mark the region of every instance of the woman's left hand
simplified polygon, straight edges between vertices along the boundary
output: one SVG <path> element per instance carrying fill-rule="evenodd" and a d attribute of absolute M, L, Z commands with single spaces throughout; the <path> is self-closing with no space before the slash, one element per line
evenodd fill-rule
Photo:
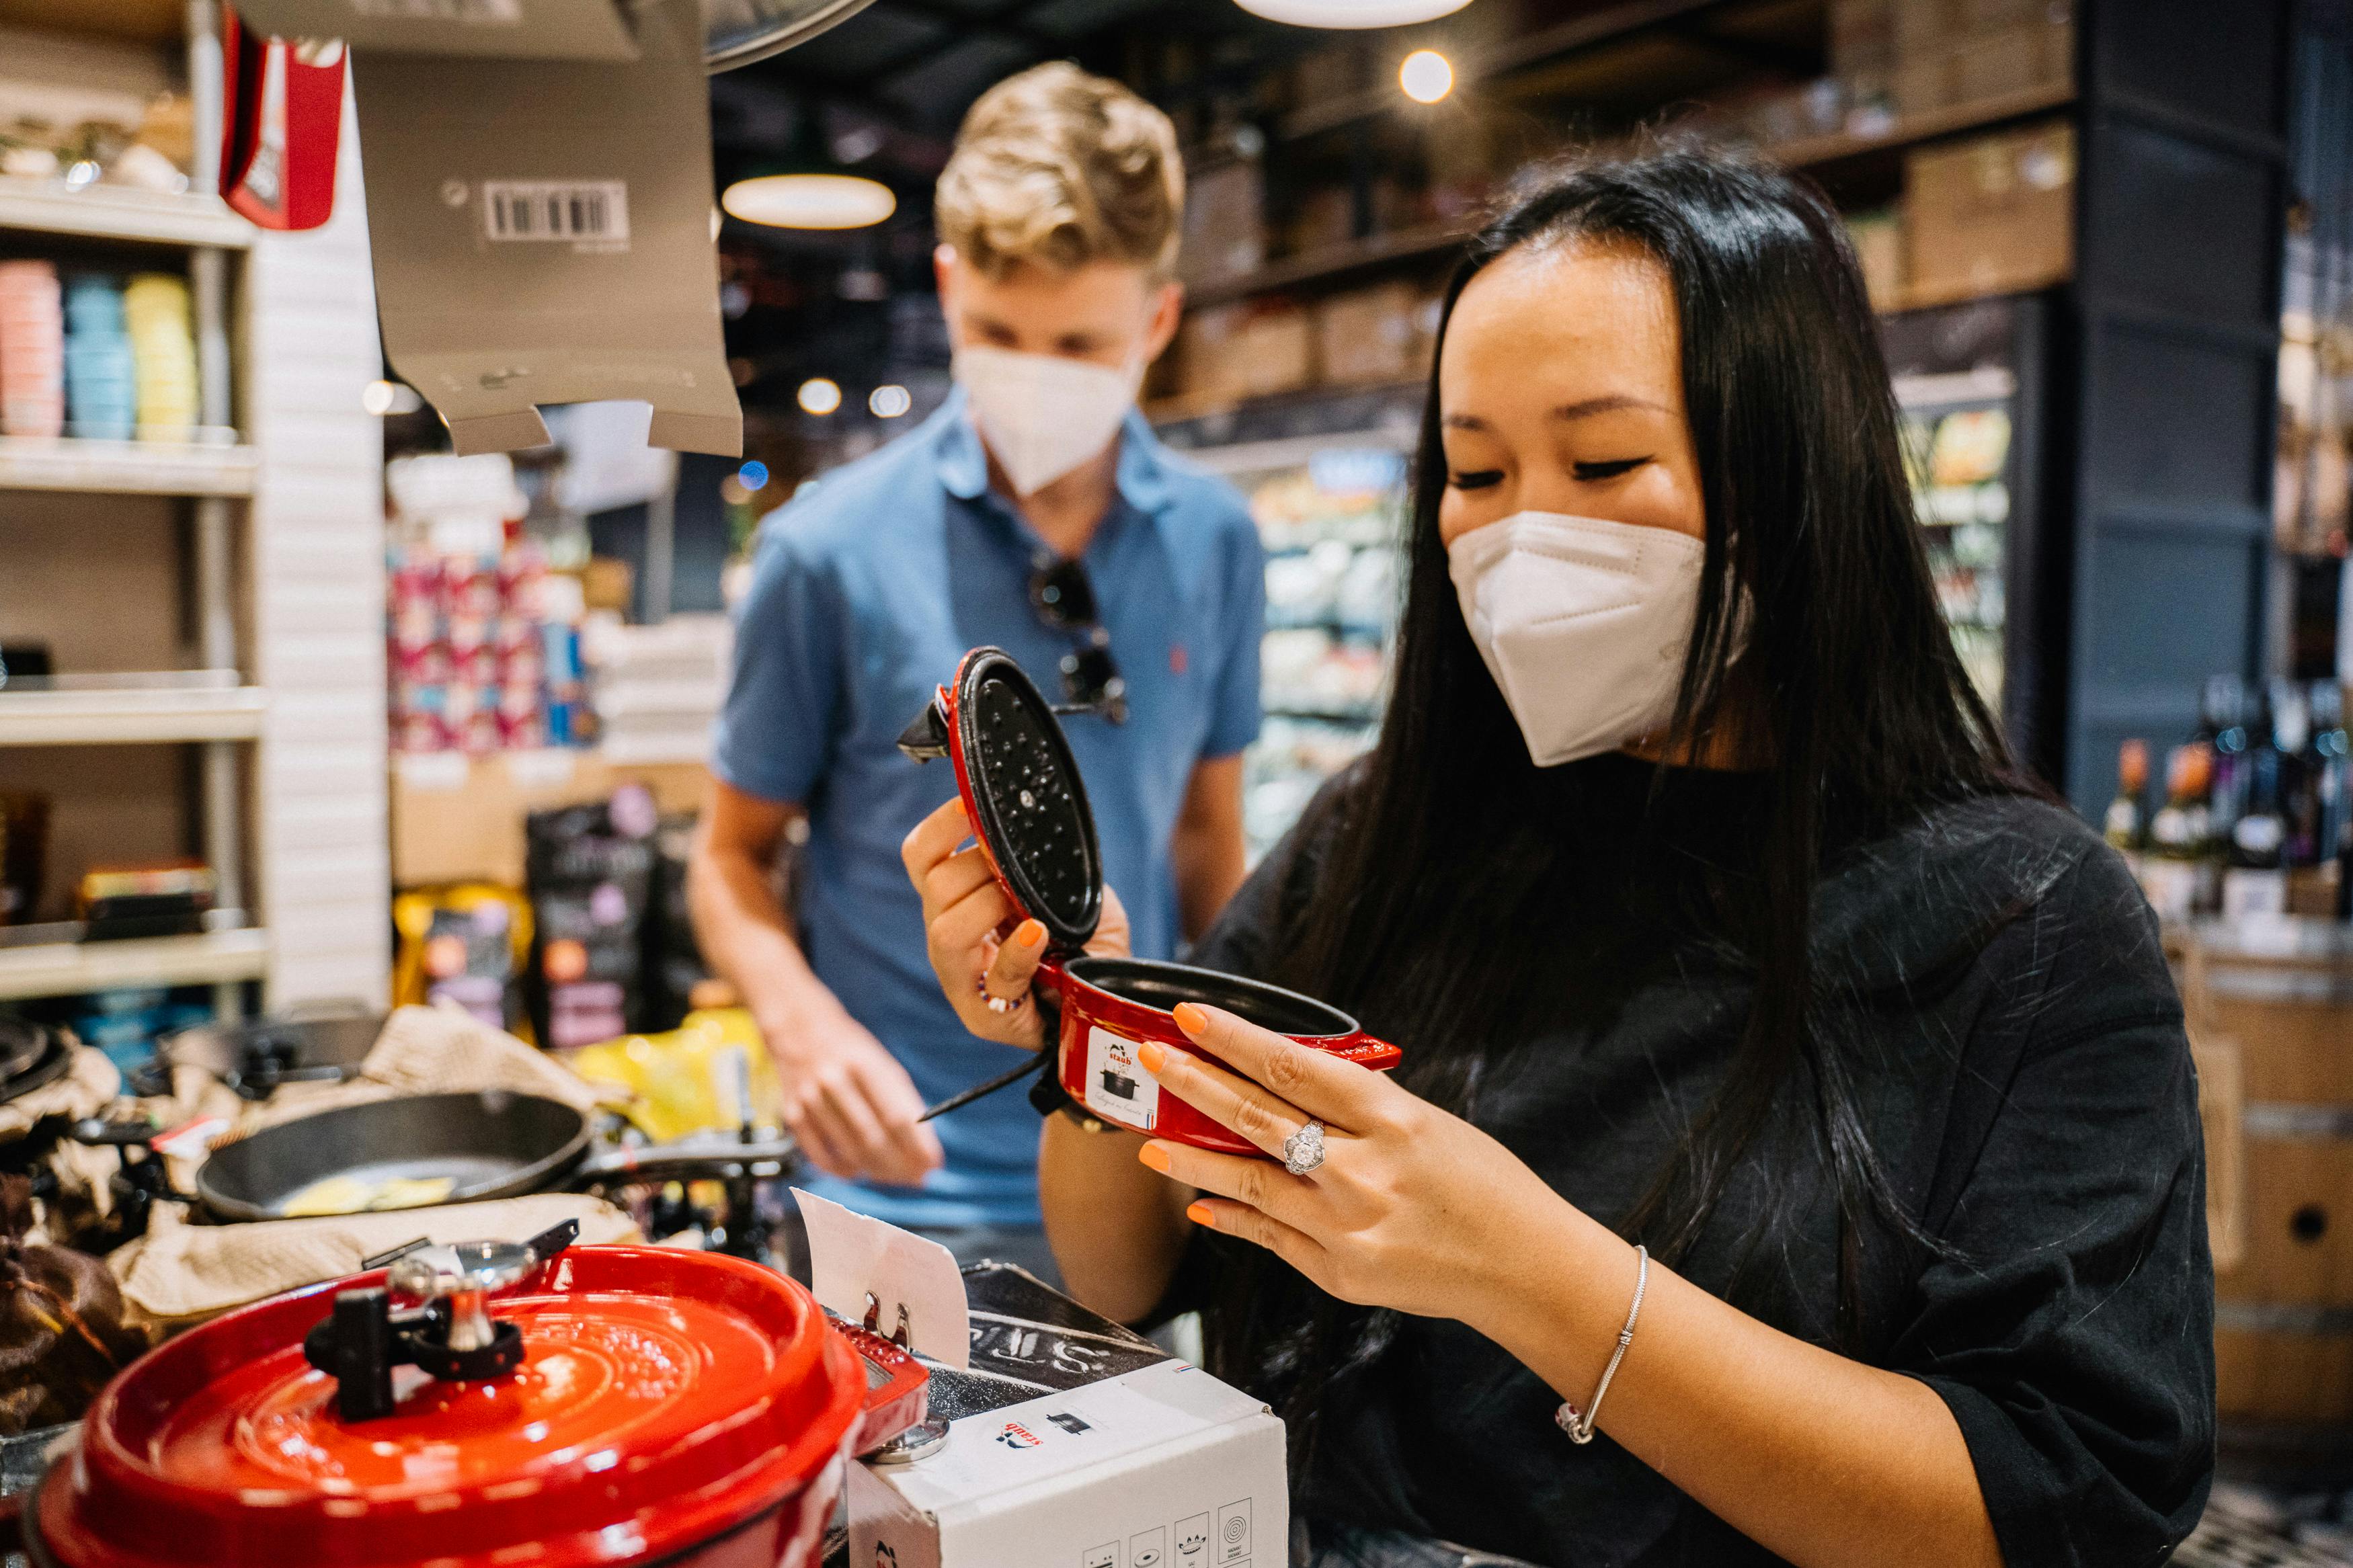
<path fill-rule="evenodd" d="M 1173 1093 L 1272 1157 L 1271 1161 L 1212 1152 L 1162 1141 L 1148 1142 L 1138 1156 L 1147 1165 L 1208 1195 L 1187 1210 L 1197 1222 L 1269 1248 L 1330 1295 L 1358 1304 L 1472 1321 L 1507 1302 L 1515 1286 L 1512 1272 L 1555 1223 L 1575 1212 L 1500 1142 L 1377 1073 L 1303 1046 L 1218 1009 L 1185 1003 L 1174 1011 L 1187 1036 L 1235 1071 L 1179 1051 L 1146 1045 L 1140 1058 L 1165 1092 Z M 1306 1175 L 1293 1175 L 1282 1163 L 1285 1143 L 1311 1117 L 1324 1123 L 1325 1158 Z"/>

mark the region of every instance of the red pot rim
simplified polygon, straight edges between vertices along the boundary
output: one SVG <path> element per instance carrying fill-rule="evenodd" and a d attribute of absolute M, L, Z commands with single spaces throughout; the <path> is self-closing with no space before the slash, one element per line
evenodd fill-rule
<path fill-rule="evenodd" d="M 274 1298 L 193 1330 L 132 1364 L 93 1404 L 75 1453 L 43 1482 L 37 1511 L 45 1547 L 65 1568 L 216 1568 L 245 1563 L 332 1568 L 431 1563 L 437 1568 L 571 1568 L 658 1561 L 735 1529 L 800 1492 L 849 1448 L 869 1392 L 865 1366 L 804 1289 L 781 1276 L 731 1257 L 638 1247 L 570 1248 L 493 1307 L 525 1336 L 523 1370 L 496 1384 L 433 1385 L 389 1417 L 346 1427 L 332 1413 L 333 1383 L 301 1362 L 301 1342 L 340 1289 L 382 1281 L 380 1272 Z"/>

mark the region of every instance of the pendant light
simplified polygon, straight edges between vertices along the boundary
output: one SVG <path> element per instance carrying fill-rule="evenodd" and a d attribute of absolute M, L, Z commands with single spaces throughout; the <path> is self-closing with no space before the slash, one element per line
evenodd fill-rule
<path fill-rule="evenodd" d="M 887 185 L 863 176 L 828 173 L 784 173 L 750 177 L 729 185 L 721 197 L 722 207 L 731 216 L 748 222 L 789 228 L 835 230 L 866 227 L 882 222 L 895 212 L 895 196 Z"/>
<path fill-rule="evenodd" d="M 1470 0 L 1236 0 L 1242 9 L 1266 19 L 1294 26 L 1346 29 L 1388 27 L 1427 22 L 1461 9 Z"/>

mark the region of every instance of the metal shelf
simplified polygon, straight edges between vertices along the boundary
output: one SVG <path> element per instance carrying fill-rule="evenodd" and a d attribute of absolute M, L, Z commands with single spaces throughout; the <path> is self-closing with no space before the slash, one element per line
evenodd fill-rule
<path fill-rule="evenodd" d="M 0 946 L 0 1001 L 71 994 L 132 985 L 219 984 L 262 978 L 269 957 L 269 932 L 258 927 L 195 935 L 90 942 L 53 942 L 17 947 Z"/>
<path fill-rule="evenodd" d="M 216 196 L 153 192 L 95 183 L 75 191 L 59 181 L 0 177 L 0 228 L 119 241 L 223 248 L 248 248 L 253 244 L 256 229 Z"/>
<path fill-rule="evenodd" d="M 240 498 L 252 494 L 257 454 L 251 446 L 230 444 L 97 440 L 66 437 L 0 437 L 0 489 Z"/>
<path fill-rule="evenodd" d="M 26 690 L 0 689 L 0 745 L 43 745 L 168 742 L 253 740 L 259 736 L 267 705 L 264 689 L 248 686 L 185 687 L 159 686 Z"/>

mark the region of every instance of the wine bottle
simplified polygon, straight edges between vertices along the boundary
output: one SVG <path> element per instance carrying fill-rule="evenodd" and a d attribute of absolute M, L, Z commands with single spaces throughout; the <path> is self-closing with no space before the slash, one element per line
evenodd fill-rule
<path fill-rule="evenodd" d="M 2124 858 L 2137 878 L 2147 837 L 2146 798 L 2148 777 L 2148 752 L 2146 741 L 2137 738 L 2125 741 L 2119 752 L 2117 794 L 2108 807 L 2105 821 L 2105 837 Z"/>

